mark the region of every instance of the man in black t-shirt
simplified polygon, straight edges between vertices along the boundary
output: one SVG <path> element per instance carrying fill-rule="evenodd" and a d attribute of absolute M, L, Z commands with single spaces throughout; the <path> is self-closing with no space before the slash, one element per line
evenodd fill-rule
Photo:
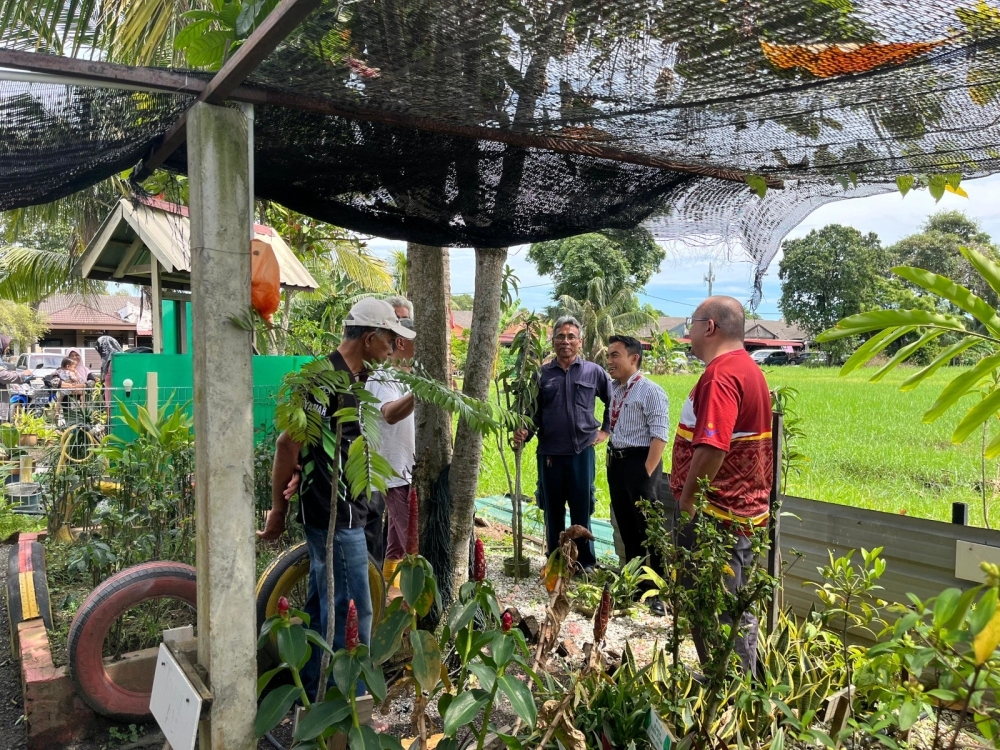
<path fill-rule="evenodd" d="M 288 509 L 287 488 L 297 465 L 301 465 L 303 476 L 299 497 L 310 562 L 309 591 L 305 612 L 310 615 L 312 628 L 325 637 L 328 609 L 327 595 L 326 544 L 331 512 L 332 460 L 321 445 L 304 446 L 292 440 L 287 433 L 282 433 L 277 440 L 272 476 L 272 505 L 264 530 L 257 534 L 263 540 L 277 539 L 283 533 Z M 369 509 L 366 496 L 353 497 L 342 485 L 338 494 L 335 521 L 333 574 L 335 583 L 334 615 L 335 629 L 333 648 L 337 650 L 345 646 L 345 630 L 349 601 L 354 600 L 358 614 L 360 640 L 369 644 L 372 622 L 372 608 L 368 578 L 368 555 L 365 532 Z M 353 381 L 368 379 L 365 363 L 381 363 L 391 355 L 397 338 L 413 339 L 415 332 L 401 325 L 392 307 L 382 300 L 365 297 L 353 306 L 346 319 L 343 340 L 330 359 L 335 369 L 348 372 Z M 302 672 L 305 687 L 311 696 L 319 683 L 320 649 L 313 649 L 312 657 Z M 349 394 L 338 399 L 331 396 L 328 407 L 313 401 L 308 407 L 327 417 L 342 408 L 357 407 L 357 399 Z M 346 421 L 342 426 L 340 466 L 343 472 L 351 442 L 361 433 L 358 421 Z"/>

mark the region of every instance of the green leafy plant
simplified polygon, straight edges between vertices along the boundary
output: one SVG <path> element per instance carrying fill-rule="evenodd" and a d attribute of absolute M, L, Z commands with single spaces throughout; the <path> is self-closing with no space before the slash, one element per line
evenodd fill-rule
<path fill-rule="evenodd" d="M 800 446 L 802 441 L 807 437 L 802 425 L 802 420 L 795 410 L 794 406 L 799 394 L 796 389 L 786 385 L 778 385 L 771 391 L 772 409 L 783 414 L 782 427 L 782 480 L 781 493 L 786 494 L 789 477 L 792 473 L 800 475 L 805 465 L 809 462 L 809 458 L 802 453 Z"/>
<path fill-rule="evenodd" d="M 568 594 L 575 607 L 588 615 L 592 615 L 598 608 L 604 588 L 608 586 L 613 614 L 630 614 L 634 609 L 644 581 L 649 578 L 643 569 L 643 559 L 638 557 L 629 561 L 622 568 L 620 573 L 604 568 L 596 569 L 588 581 L 578 582 Z"/>
<path fill-rule="evenodd" d="M 911 190 L 926 188 L 936 202 L 940 201 L 946 191 L 968 199 L 968 195 L 960 186 L 963 176 L 959 173 L 948 173 L 946 174 L 935 174 L 901 175 L 896 178 L 896 185 L 903 197 Z"/>
<path fill-rule="evenodd" d="M 709 744 L 716 737 L 733 732 L 732 721 L 720 718 L 720 708 L 733 698 L 737 689 L 747 678 L 741 675 L 734 647 L 741 627 L 722 624 L 718 615 L 726 613 L 732 623 L 739 623 L 744 612 L 751 611 L 773 593 L 779 581 L 767 573 L 763 565 L 768 544 L 765 528 L 749 530 L 753 563 L 743 570 L 744 585 L 731 593 L 725 582 L 733 573 L 729 563 L 736 538 L 734 532 L 703 512 L 711 487 L 707 479 L 701 478 L 696 499 L 697 514 L 693 520 L 682 513 L 672 539 L 666 535 L 651 535 L 646 541 L 659 551 L 667 574 L 664 578 L 647 566 L 644 571 L 652 587 L 643 594 L 643 598 L 657 596 L 667 604 L 673 615 L 674 622 L 667 646 L 672 658 L 669 668 L 670 691 L 666 703 L 668 719 L 681 733 Z M 706 653 L 705 674 L 693 703 L 689 698 L 691 677 L 679 656 L 680 642 L 693 631 L 699 632 Z M 656 503 L 643 502 L 641 506 L 649 528 L 665 528 L 662 506 Z M 680 529 L 690 522 L 694 541 L 689 548 L 677 542 Z M 693 705 L 701 709 L 696 714 Z"/>
<path fill-rule="evenodd" d="M 402 747 L 398 739 L 388 734 L 378 734 L 369 726 L 360 723 L 357 706 L 357 689 L 360 681 L 378 702 L 385 699 L 387 689 L 382 671 L 365 645 L 359 642 L 357 613 L 352 600 L 346 627 L 346 647 L 334 653 L 324 637 L 309 628 L 310 618 L 306 613 L 290 608 L 287 600 L 281 599 L 277 613 L 266 620 L 261 629 L 257 648 L 263 648 L 273 637 L 277 642 L 281 664 L 258 677 L 258 695 L 262 694 L 277 674 L 289 672 L 293 684 L 276 687 L 267 694 L 260 703 L 255 721 L 255 733 L 258 738 L 271 731 L 285 716 L 293 704 L 298 700 L 306 711 L 298 724 L 293 739 L 293 747 L 326 749 L 328 739 L 338 732 L 347 735 L 351 748 L 398 750 Z M 321 694 L 311 700 L 302 683 L 301 670 L 310 659 L 313 647 L 320 649 L 329 657 L 329 663 L 321 669 L 319 680 Z M 326 687 L 331 675 L 336 685 L 332 688 Z"/>
<path fill-rule="evenodd" d="M 538 376 L 545 354 L 545 324 L 535 313 L 517 313 L 520 300 L 513 300 L 505 308 L 501 323 L 501 332 L 513 325 L 520 326 L 512 341 L 510 350 L 513 360 L 511 365 L 498 371 L 494 379 L 497 404 L 508 413 L 517 415 L 515 422 L 508 422 L 496 434 L 497 447 L 505 473 L 512 505 L 513 561 L 515 579 L 519 579 L 523 557 L 522 480 L 522 463 L 524 444 L 513 441 L 513 432 L 517 429 L 535 429 L 533 418 L 538 402 Z M 505 443 L 509 444 L 513 452 L 513 478 L 507 462 Z"/>

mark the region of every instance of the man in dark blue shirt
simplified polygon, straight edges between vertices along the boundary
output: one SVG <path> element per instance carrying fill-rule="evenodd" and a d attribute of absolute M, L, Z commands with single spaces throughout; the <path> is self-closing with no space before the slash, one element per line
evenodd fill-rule
<path fill-rule="evenodd" d="M 582 344 L 582 327 L 575 318 L 567 316 L 558 319 L 553 327 L 553 339 L 556 357 L 541 368 L 538 379 L 539 390 L 538 403 L 533 419 L 538 441 L 539 488 L 544 499 L 547 550 L 550 555 L 558 546 L 560 533 L 565 529 L 565 509 L 568 501 L 571 523 L 590 529 L 590 518 L 593 508 L 595 469 L 595 446 L 608 438 L 610 379 L 603 368 L 579 357 Z M 578 538 L 578 562 L 585 570 L 594 567 L 596 559 L 592 542 Z M 604 421 L 599 424 L 595 416 L 595 404 L 598 397 L 605 403 Z M 531 439 L 532 433 L 523 429 L 515 432 L 514 441 L 519 444 Z"/>

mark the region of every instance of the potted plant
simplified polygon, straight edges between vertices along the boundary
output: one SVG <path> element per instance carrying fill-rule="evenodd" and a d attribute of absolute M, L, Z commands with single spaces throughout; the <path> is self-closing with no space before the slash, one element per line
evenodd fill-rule
<path fill-rule="evenodd" d="M 45 420 L 41 417 L 37 416 L 25 411 L 21 411 L 14 417 L 14 424 L 19 432 L 19 445 L 23 447 L 33 447 L 37 445 L 39 433 L 46 428 Z"/>
<path fill-rule="evenodd" d="M 3 423 L 0 427 L 0 484 L 6 483 L 11 476 L 16 477 L 19 473 L 19 457 L 23 452 L 20 447 L 20 432 L 15 426 Z"/>
<path fill-rule="evenodd" d="M 513 538 L 513 556 L 504 560 L 505 574 L 518 579 L 527 576 L 530 571 L 529 561 L 523 556 L 522 493 L 522 460 L 524 445 L 513 442 L 513 430 L 523 428 L 534 429 L 533 416 L 537 405 L 538 393 L 537 376 L 544 357 L 544 324 L 537 315 L 524 313 L 514 315 L 508 322 L 521 324 L 521 329 L 514 335 L 510 351 L 515 361 L 510 367 L 498 373 L 496 380 L 497 398 L 518 420 L 497 435 L 499 451 L 508 483 L 512 505 L 511 523 Z M 514 459 L 512 476 L 506 459 L 504 441 L 512 447 Z M 516 308 L 519 300 L 510 306 Z"/>

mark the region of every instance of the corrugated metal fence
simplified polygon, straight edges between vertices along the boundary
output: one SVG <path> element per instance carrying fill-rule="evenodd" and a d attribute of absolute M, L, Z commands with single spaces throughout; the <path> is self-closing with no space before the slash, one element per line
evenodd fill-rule
<path fill-rule="evenodd" d="M 885 588 L 878 596 L 890 602 L 909 603 L 907 592 L 923 599 L 938 595 L 944 588 L 955 587 L 963 589 L 976 585 L 975 581 L 956 578 L 957 549 L 963 547 L 961 555 L 976 554 L 963 551 L 970 545 L 961 542 L 987 546 L 997 550 L 979 550 L 987 559 L 1000 556 L 1000 531 L 903 516 L 788 496 L 784 496 L 782 506 L 780 546 L 785 567 L 783 605 L 798 615 L 805 615 L 817 601 L 813 588 L 802 585 L 805 581 L 821 579 L 816 569 L 829 561 L 829 549 L 836 556 L 842 556 L 853 549 L 882 547 L 887 566 L 880 582 Z M 860 563 L 860 553 L 853 558 Z"/>

